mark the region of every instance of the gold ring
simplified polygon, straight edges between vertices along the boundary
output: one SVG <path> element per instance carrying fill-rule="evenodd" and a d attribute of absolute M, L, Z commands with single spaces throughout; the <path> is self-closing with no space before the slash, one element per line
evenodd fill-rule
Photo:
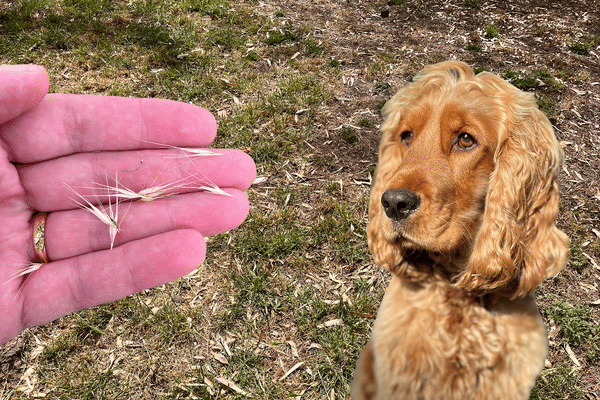
<path fill-rule="evenodd" d="M 45 240 L 45 226 L 47 214 L 46 212 L 39 212 L 34 215 L 33 222 L 33 239 L 34 243 L 35 257 L 34 262 L 39 263 L 48 263 L 49 259 L 46 251 Z"/>

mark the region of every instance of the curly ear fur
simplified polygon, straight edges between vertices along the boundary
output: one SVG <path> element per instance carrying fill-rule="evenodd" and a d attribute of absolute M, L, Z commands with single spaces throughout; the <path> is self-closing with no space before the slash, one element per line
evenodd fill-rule
<path fill-rule="evenodd" d="M 478 293 L 483 293 L 499 289 L 514 298 L 532 291 L 546 278 L 555 274 L 563 268 L 567 259 L 569 239 L 555 224 L 558 211 L 559 195 L 557 178 L 563 158 L 563 153 L 549 121 L 537 107 L 533 94 L 524 93 L 491 74 L 486 75 L 500 89 L 498 93 L 505 105 L 507 126 L 499 127 L 500 143 L 495 154 L 495 167 L 489 183 L 483 220 L 476 237 L 468 264 L 456 283 L 461 288 Z"/>

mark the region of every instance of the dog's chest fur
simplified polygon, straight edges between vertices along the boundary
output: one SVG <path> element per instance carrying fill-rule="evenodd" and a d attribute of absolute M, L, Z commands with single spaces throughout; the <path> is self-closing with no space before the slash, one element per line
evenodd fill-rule
<path fill-rule="evenodd" d="M 526 399 L 543 364 L 547 353 L 547 342 L 546 333 L 532 295 L 515 300 L 496 301 L 490 305 L 485 305 L 482 301 L 466 296 L 446 282 L 435 281 L 431 283 L 418 284 L 393 276 L 382 303 L 374 326 L 372 339 L 374 371 L 377 389 L 375 399 L 479 400 L 506 399 Z"/>

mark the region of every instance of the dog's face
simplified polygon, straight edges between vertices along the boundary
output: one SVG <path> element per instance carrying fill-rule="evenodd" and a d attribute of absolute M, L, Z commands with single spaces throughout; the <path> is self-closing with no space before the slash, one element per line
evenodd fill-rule
<path fill-rule="evenodd" d="M 560 270 L 566 262 L 568 239 L 554 224 L 558 210 L 558 187 L 556 179 L 562 160 L 562 152 L 547 118 L 538 110 L 532 95 L 520 91 L 493 74 L 485 73 L 477 75 L 463 62 L 446 62 L 427 67 L 415 77 L 414 82 L 398 92 L 384 107 L 379 159 L 370 198 L 368 235 L 370 248 L 377 263 L 401 274 L 411 267 L 406 254 L 424 253 L 444 264 L 449 279 L 468 291 L 485 292 L 500 289 L 513 296 L 527 293 L 546 277 Z"/>
<path fill-rule="evenodd" d="M 494 108 L 487 104 L 484 96 L 479 97 L 479 107 L 464 104 L 459 100 L 470 94 L 461 92 L 460 87 L 450 99 L 441 98 L 431 99 L 436 93 L 418 99 L 410 103 L 398 124 L 388 135 L 381 153 L 383 161 L 379 166 L 376 179 L 381 180 L 381 190 L 373 193 L 382 204 L 380 211 L 378 228 L 389 243 L 409 249 L 416 249 L 434 252 L 449 252 L 473 240 L 473 234 L 483 215 L 489 178 L 494 168 L 494 155 L 498 146 L 498 138 L 495 122 L 500 119 L 500 115 L 493 115 Z"/>

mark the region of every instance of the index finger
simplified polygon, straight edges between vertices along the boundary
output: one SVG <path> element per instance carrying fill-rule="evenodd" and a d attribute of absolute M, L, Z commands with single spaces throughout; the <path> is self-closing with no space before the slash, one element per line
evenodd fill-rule
<path fill-rule="evenodd" d="M 206 147 L 213 141 L 216 134 L 216 123 L 214 117 L 205 109 L 189 104 L 161 99 L 146 99 L 83 95 L 55 94 L 49 95 L 35 108 L 0 127 L 0 133 L 7 145 L 11 162 L 28 163 L 46 160 L 75 153 L 108 150 L 130 150 L 148 148 L 155 148 L 160 144 L 185 147 Z"/>

